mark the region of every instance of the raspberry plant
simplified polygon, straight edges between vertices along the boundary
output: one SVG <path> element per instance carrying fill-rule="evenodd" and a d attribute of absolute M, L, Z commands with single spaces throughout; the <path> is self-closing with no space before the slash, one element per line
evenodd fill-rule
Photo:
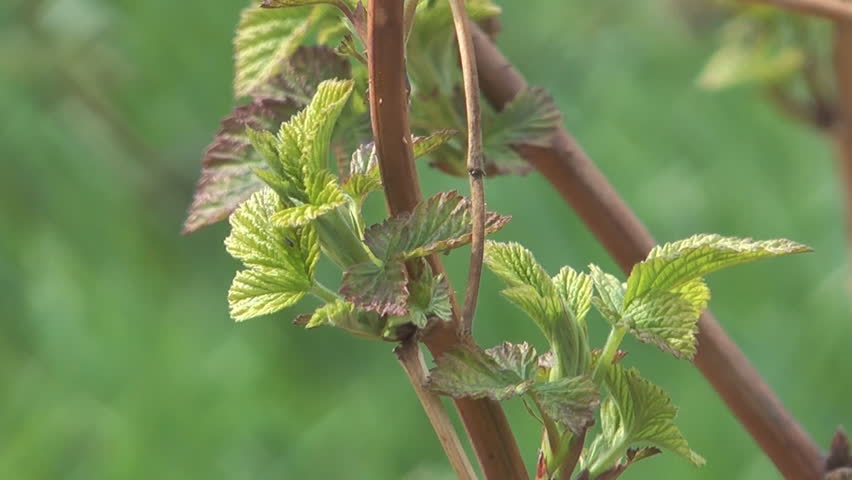
<path fill-rule="evenodd" d="M 512 458 L 496 460 L 485 453 L 495 446 L 513 455 L 514 437 L 503 429 L 496 440 L 481 434 L 483 413 L 497 412 L 496 422 L 505 422 L 497 402 L 519 396 L 543 429 L 535 479 L 615 479 L 636 462 L 667 450 L 698 466 L 704 463 L 674 424 L 677 410 L 666 393 L 625 363 L 620 344 L 627 334 L 688 362 L 697 352 L 698 321 L 711 296 L 703 277 L 717 270 L 761 259 L 809 251 L 807 247 L 788 240 L 757 241 L 704 234 L 658 246 L 622 280 L 592 264 L 584 272 L 567 266 L 551 277 L 522 244 L 485 241 L 483 236 L 500 230 L 510 218 L 483 209 L 482 176 L 526 173 L 530 168 L 515 146 L 549 147 L 562 120 L 545 91 L 526 87 L 501 109 L 480 108 L 469 41 L 469 22 L 492 23 L 501 10 L 489 0 L 461 2 L 399 0 L 366 7 L 358 0 L 266 0 L 244 10 L 236 35 L 235 95 L 242 100 L 225 120 L 204 156 L 201 177 L 184 229 L 188 233 L 228 217 L 232 231 L 225 241 L 226 250 L 243 264 L 228 292 L 229 313 L 237 321 L 279 313 L 311 295 L 323 304 L 294 322 L 306 328 L 332 327 L 362 338 L 399 343 L 398 354 L 460 479 L 476 477 L 435 394 L 454 397 L 486 478 L 521 478 L 524 468 Z M 528 316 L 541 331 L 550 349 L 540 355 L 527 343 L 481 348 L 469 337 L 482 261 L 506 285 L 501 294 Z M 445 173 L 471 178 L 472 199 L 455 192 L 439 192 L 400 212 L 394 199 L 392 163 L 408 161 L 382 154 L 395 141 L 411 159 L 423 157 Z M 378 43 L 396 40 L 375 38 L 395 14 L 402 43 L 406 53 L 403 93 L 406 105 L 398 128 L 412 128 L 400 139 L 385 138 L 381 117 L 386 93 Z M 460 309 L 436 256 L 469 244 L 474 246 L 464 310 Z M 384 221 L 368 226 L 361 209 L 370 194 L 384 194 L 392 212 Z M 600 349 L 591 345 L 587 323 L 593 308 L 612 330 Z M 338 284 L 324 285 L 314 276 L 319 258 L 325 258 L 341 272 Z M 418 346 L 422 340 L 432 349 L 436 361 L 426 379 Z M 442 335 L 450 341 L 429 340 Z"/>

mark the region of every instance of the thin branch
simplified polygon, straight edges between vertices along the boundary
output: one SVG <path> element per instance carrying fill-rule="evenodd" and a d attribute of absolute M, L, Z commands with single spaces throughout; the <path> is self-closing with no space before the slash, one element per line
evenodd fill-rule
<path fill-rule="evenodd" d="M 843 183 L 846 198 L 845 203 L 847 222 L 847 244 L 848 254 L 847 258 L 852 259 L 852 21 L 847 22 L 836 22 L 834 36 L 834 66 L 838 96 L 838 106 L 840 113 L 840 120 L 837 124 L 835 131 L 838 165 Z M 849 287 L 852 288 L 852 275 L 850 281 Z"/>
<path fill-rule="evenodd" d="M 395 348 L 394 352 L 397 356 L 413 387 L 454 470 L 458 478 L 462 480 L 474 480 L 476 476 L 475 472 L 459 439 L 455 429 L 439 397 L 424 387 L 427 377 L 427 368 L 421 351 L 418 344 L 414 341 L 407 341 Z"/>
<path fill-rule="evenodd" d="M 463 0 L 449 0 L 453 17 L 459 49 L 463 77 L 467 125 L 467 165 L 469 177 L 472 211 L 472 232 L 471 251 L 468 276 L 463 307 L 462 321 L 459 326 L 461 337 L 470 336 L 479 292 L 484 254 L 485 221 L 486 211 L 484 193 L 483 147 L 482 142 L 481 116 L 479 100 L 480 95 L 479 90 L 475 53 L 470 30 L 470 22 Z"/>
<path fill-rule="evenodd" d="M 852 21 L 852 4 L 844 0 L 740 0 L 745 3 L 754 3 L 765 4 L 775 6 L 783 9 L 805 14 L 821 17 L 832 20 L 843 20 Z"/>
<path fill-rule="evenodd" d="M 408 113 L 404 61 L 404 21 L 403 2 L 396 0 L 370 0 L 368 8 L 368 67 L 370 79 L 369 96 L 373 130 L 388 207 L 392 214 L 411 211 L 422 198 L 413 159 Z M 514 480 L 528 477 L 523 459 L 504 413 L 498 402 L 486 399 L 455 399 L 455 404 L 487 480 Z M 449 350 L 466 342 L 457 336 L 457 318 L 454 324 L 439 322 L 423 333 L 423 340 L 434 357 L 439 357 Z M 441 274 L 444 270 L 439 259 L 433 255 L 428 259 L 434 272 Z"/>
<path fill-rule="evenodd" d="M 823 460 L 819 449 L 785 409 L 766 383 L 709 312 L 705 312 L 699 320 L 699 346 L 695 364 L 787 480 L 821 479 Z M 640 221 L 618 195 L 607 180 L 567 131 L 560 128 L 549 147 L 517 146 L 517 151 L 543 174 L 573 208 L 626 273 L 634 264 L 644 259 L 655 242 Z M 525 80 L 487 38 L 482 32 L 475 32 L 474 40 L 476 47 L 481 86 L 487 99 L 499 109 L 527 86 Z"/>

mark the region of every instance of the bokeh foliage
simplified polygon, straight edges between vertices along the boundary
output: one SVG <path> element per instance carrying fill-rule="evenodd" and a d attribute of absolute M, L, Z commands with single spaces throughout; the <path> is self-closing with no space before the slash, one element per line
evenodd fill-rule
<path fill-rule="evenodd" d="M 177 236 L 196 179 L 200 154 L 231 105 L 231 37 L 244 1 L 212 5 L 198 1 L 13 0 L 0 3 L 0 103 L 6 118 L 0 125 L 0 362 L 0 478 L 30 479 L 197 478 L 451 478 L 443 455 L 387 345 L 357 341 L 331 329 L 307 333 L 289 324 L 287 315 L 236 325 L 228 317 L 224 294 L 237 266 L 222 249 L 223 224 L 186 238 Z M 752 266 L 711 278 L 712 309 L 808 431 L 825 444 L 837 424 L 852 425 L 848 404 L 852 383 L 842 374 L 851 337 L 839 197 L 830 150 L 823 140 L 781 117 L 749 87 L 710 95 L 695 88 L 695 79 L 716 44 L 713 29 L 691 29 L 669 2 L 505 2 L 501 46 L 533 82 L 551 92 L 572 131 L 661 242 L 704 231 L 759 238 L 788 237 L 815 247 L 815 254 Z M 771 467 L 694 369 L 628 341 L 632 363 L 665 388 L 681 408 L 679 427 L 710 462 L 698 471 L 670 456 L 635 466 L 631 478 L 775 478 Z M 548 269 L 594 262 L 615 270 L 601 248 L 539 175 L 493 178 L 487 182 L 489 209 L 515 217 L 496 238 L 522 241 Z M 498 281 L 486 273 L 477 319 L 477 338 L 485 345 L 536 337 L 532 326 L 498 296 Z M 537 426 L 525 416 L 521 404 L 507 404 L 530 464 L 539 439 Z M 465 188 L 465 179 L 453 179 L 422 167 L 425 193 Z M 461 286 L 468 260 L 460 253 L 447 259 L 451 278 Z M 592 335 L 603 336 L 605 323 L 591 315 Z M 368 204 L 377 217 L 382 205 Z"/>

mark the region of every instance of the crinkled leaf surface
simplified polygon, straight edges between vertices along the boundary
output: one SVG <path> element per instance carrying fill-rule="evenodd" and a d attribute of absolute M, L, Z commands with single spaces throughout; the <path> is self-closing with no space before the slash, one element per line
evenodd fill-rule
<path fill-rule="evenodd" d="M 591 277 L 587 274 L 576 271 L 567 266 L 562 268 L 558 274 L 552 279 L 557 291 L 562 299 L 575 316 L 578 321 L 582 323 L 590 308 L 593 289 L 593 283 Z"/>
<path fill-rule="evenodd" d="M 672 451 L 696 465 L 704 465 L 704 459 L 689 448 L 685 438 L 674 423 L 678 408 L 673 406 L 667 394 L 659 387 L 641 377 L 636 369 L 626 369 L 618 365 L 612 365 L 608 372 L 606 383 L 611 395 L 611 404 L 601 409 L 602 417 L 602 431 L 609 448 L 616 448 L 626 452 L 628 447 L 636 445 L 653 445 L 663 449 Z"/>
<path fill-rule="evenodd" d="M 595 412 L 599 404 L 599 392 L 593 381 L 588 376 L 578 376 L 535 385 L 534 389 L 537 400 L 547 415 L 565 427 L 576 434 L 586 429 L 594 423 Z"/>
<path fill-rule="evenodd" d="M 262 167 L 264 161 L 253 149 L 245 133 L 247 128 L 258 130 L 272 130 L 298 110 L 297 104 L 288 99 L 266 97 L 255 99 L 247 104 L 236 107 L 232 113 L 222 121 L 221 126 L 213 141 L 208 147 L 202 160 L 202 172 L 196 187 L 196 192 L 183 228 L 183 233 L 191 233 L 204 226 L 212 224 L 224 219 L 243 201 L 262 186 L 263 182 L 253 174 L 253 169 Z"/>
<path fill-rule="evenodd" d="M 337 183 L 335 176 L 327 170 L 320 169 L 306 172 L 304 181 L 305 193 L 308 203 L 286 208 L 275 214 L 274 220 L 282 225 L 294 227 L 305 225 L 322 215 L 344 204 L 347 198 Z"/>
<path fill-rule="evenodd" d="M 352 92 L 354 82 L 347 80 L 327 80 L 320 83 L 309 105 L 281 126 L 277 139 L 277 157 L 282 166 L 269 165 L 274 171 L 282 169 L 291 175 L 299 175 L 300 170 L 314 170 L 327 168 L 329 160 L 329 148 L 334 127 Z"/>
<path fill-rule="evenodd" d="M 628 279 L 623 301 L 621 318 L 641 341 L 654 344 L 677 357 L 691 359 L 696 351 L 697 321 L 702 310 L 706 307 L 711 294 L 701 277 L 723 268 L 760 259 L 809 251 L 806 246 L 786 240 L 757 241 L 713 235 L 697 235 L 687 239 L 655 247 L 644 261 L 635 265 Z M 603 305 L 604 310 L 616 307 Z"/>
<path fill-rule="evenodd" d="M 202 158 L 202 171 L 183 231 L 189 233 L 224 219 L 243 201 L 262 186 L 264 182 L 252 172 L 264 167 L 264 158 L 253 148 L 246 131 L 277 131 L 280 125 L 306 105 L 315 92 L 318 84 L 324 79 L 336 77 L 346 78 L 350 75 L 349 65 L 328 49 L 320 47 L 301 47 L 286 63 L 281 74 L 273 77 L 269 83 L 263 86 L 250 102 L 236 107 L 230 115 L 223 120 L 220 129 Z"/>
<path fill-rule="evenodd" d="M 626 307 L 634 298 L 639 297 L 652 290 L 670 290 L 692 280 L 724 268 L 761 259 L 811 251 L 809 247 L 784 239 L 761 241 L 722 236 L 713 234 L 699 234 L 687 239 L 655 247 L 649 254 L 646 260 L 634 266 L 628 279 L 624 302 Z"/>
<path fill-rule="evenodd" d="M 234 42 L 235 50 L 235 75 L 234 88 L 237 97 L 250 95 L 276 75 L 281 73 L 284 60 L 294 53 L 309 32 L 313 21 L 316 17 L 313 8 L 294 8 L 272 9 L 256 7 L 250 7 L 243 11 Z"/>
<path fill-rule="evenodd" d="M 349 171 L 342 186 L 343 190 L 359 203 L 371 192 L 380 190 L 382 188 L 381 177 L 378 165 L 378 159 L 375 148 L 375 144 L 373 142 L 359 146 L 352 155 L 349 165 Z"/>
<path fill-rule="evenodd" d="M 399 215 L 371 227 L 365 233 L 365 241 L 377 258 L 385 260 L 395 259 L 409 260 L 453 249 L 471 242 L 471 202 L 456 192 L 442 192 L 417 205 L 411 213 Z M 490 212 L 486 216 L 486 233 L 492 233 L 500 229 L 508 222 L 509 218 Z"/>
<path fill-rule="evenodd" d="M 456 398 L 490 398 L 498 401 L 526 393 L 533 385 L 536 365 L 535 352 L 528 344 L 514 345 L 504 344 L 487 351 L 460 348 L 447 352 L 436 360 L 436 365 L 430 372 L 428 387 L 433 391 Z"/>
<path fill-rule="evenodd" d="M 358 336 L 374 339 L 380 338 L 385 327 L 384 322 L 380 315 L 360 309 L 353 304 L 343 300 L 340 300 L 327 304 L 315 310 L 305 328 L 314 328 L 319 326 L 328 325 L 336 327 Z"/>
<path fill-rule="evenodd" d="M 626 285 L 613 275 L 603 272 L 600 268 L 595 265 L 590 265 L 590 276 L 595 287 L 597 295 L 593 297 L 592 302 L 604 317 L 608 321 L 612 324 L 617 324 L 621 322 L 623 314 L 623 300 L 626 289 Z"/>
<path fill-rule="evenodd" d="M 528 163 L 513 150 L 511 146 L 521 144 L 541 146 L 549 146 L 554 133 L 561 124 L 561 115 L 549 94 L 542 88 L 535 87 L 522 90 L 501 111 L 486 115 L 483 121 L 484 150 L 487 160 L 506 172 L 517 173 L 526 173 L 529 169 Z"/>
<path fill-rule="evenodd" d="M 695 279 L 670 291 L 654 290 L 630 303 L 625 312 L 624 316 L 632 332 L 640 341 L 657 345 L 660 349 L 680 358 L 693 359 L 697 349 L 696 335 L 698 331 L 697 321 L 701 313 L 706 307 L 710 297 L 710 290 L 702 279 Z"/>
<path fill-rule="evenodd" d="M 408 314 L 407 301 L 409 293 L 407 285 L 408 281 L 405 265 L 399 261 L 393 261 L 381 266 L 368 262 L 354 265 L 348 268 L 344 274 L 341 286 L 340 292 L 345 298 L 363 309 L 376 312 L 382 315 L 402 316 Z"/>
<path fill-rule="evenodd" d="M 309 228 L 296 229 L 283 227 L 275 223 L 272 218 L 282 207 L 277 195 L 271 189 L 262 189 L 254 194 L 233 213 L 230 221 L 232 230 L 225 242 L 228 253 L 243 262 L 247 269 L 238 273 L 231 287 L 228 297 L 231 314 L 236 320 L 242 320 L 278 311 L 297 302 L 312 286 L 314 270 L 319 256 L 319 245 L 314 230 Z"/>
<path fill-rule="evenodd" d="M 509 300 L 525 312 L 536 324 L 548 340 L 556 356 L 559 376 L 574 376 L 585 371 L 588 361 L 588 344 L 584 325 L 580 324 L 568 303 L 561 298 L 556 283 L 536 261 L 531 252 L 517 243 L 487 242 L 485 250 L 485 265 L 509 286 L 500 292 Z"/>
<path fill-rule="evenodd" d="M 510 287 L 528 286 L 541 296 L 552 297 L 558 293 L 552 280 L 536 260 L 531 252 L 520 244 L 512 242 L 505 243 L 501 242 L 487 241 L 485 251 L 485 263 L 489 269 Z"/>
<path fill-rule="evenodd" d="M 410 292 L 408 300 L 408 314 L 406 320 L 420 327 L 425 327 L 429 317 L 435 317 L 446 322 L 452 319 L 452 308 L 450 302 L 450 289 L 449 284 L 444 275 L 433 275 L 431 268 L 428 263 L 422 262 L 423 273 L 417 281 L 409 281 L 408 287 Z"/>

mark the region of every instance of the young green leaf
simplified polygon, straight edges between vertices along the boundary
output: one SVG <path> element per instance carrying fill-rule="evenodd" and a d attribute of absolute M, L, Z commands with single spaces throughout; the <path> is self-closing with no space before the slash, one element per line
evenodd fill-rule
<path fill-rule="evenodd" d="M 313 313 L 304 328 L 313 328 L 328 325 L 339 328 L 357 336 L 373 339 L 381 339 L 385 324 L 381 316 L 374 312 L 368 312 L 360 309 L 351 303 L 343 300 L 339 300 L 320 307 Z"/>
<path fill-rule="evenodd" d="M 350 65 L 327 48 L 319 47 L 300 47 L 282 68 L 283 73 L 272 78 L 269 83 L 259 87 L 258 92 L 249 103 L 236 107 L 231 114 L 222 121 L 221 127 L 202 159 L 202 171 L 183 231 L 189 233 L 224 219 L 241 203 L 263 186 L 263 181 L 254 174 L 254 169 L 263 172 L 264 160 L 258 151 L 253 148 L 245 130 L 266 131 L 277 131 L 280 125 L 305 106 L 316 91 L 317 85 L 324 79 L 337 77 L 345 78 L 350 76 Z M 351 132 L 356 129 L 349 128 L 334 141 L 347 143 Z"/>
<path fill-rule="evenodd" d="M 543 296 L 533 287 L 529 285 L 521 285 L 504 289 L 500 293 L 508 300 L 520 309 L 533 320 L 537 327 L 544 333 L 548 340 L 552 340 L 553 331 L 555 327 L 563 317 L 563 311 L 558 298 L 553 295 L 549 295 Z"/>
<path fill-rule="evenodd" d="M 445 129 L 433 133 L 424 137 L 414 137 L 413 142 L 413 155 L 415 159 L 427 155 L 445 144 L 451 139 L 457 136 L 459 132 L 457 130 Z"/>
<path fill-rule="evenodd" d="M 562 268 L 558 274 L 553 278 L 553 282 L 559 295 L 573 313 L 579 323 L 583 324 L 591 305 L 593 286 L 592 278 L 586 274 L 578 272 L 567 266 Z"/>
<path fill-rule="evenodd" d="M 590 265 L 590 276 L 597 292 L 597 296 L 593 297 L 592 302 L 605 319 L 615 326 L 622 321 L 623 315 L 624 293 L 625 295 L 626 285 L 612 275 L 604 272 L 595 265 Z"/>
<path fill-rule="evenodd" d="M 280 73 L 284 60 L 294 53 L 310 31 L 312 24 L 317 18 L 316 10 L 300 8 L 274 9 L 251 7 L 243 11 L 234 42 L 235 48 L 236 71 L 234 86 L 237 97 L 253 94 L 261 86 Z"/>
<path fill-rule="evenodd" d="M 691 359 L 696 353 L 697 320 L 702 310 L 706 308 L 707 298 L 697 304 L 692 302 L 682 293 L 659 291 L 655 290 L 631 303 L 626 310 L 624 316 L 627 320 L 632 333 L 641 341 L 654 344 L 664 351 L 668 352 L 678 358 L 686 358 Z M 698 285 L 704 286 L 700 279 Z M 709 292 L 704 287 L 703 292 Z"/>
<path fill-rule="evenodd" d="M 492 113 L 483 119 L 483 137 L 485 154 L 489 161 L 505 168 L 518 169 L 522 170 L 525 163 L 511 147 L 518 144 L 548 146 L 556 130 L 561 124 L 561 115 L 552 99 L 544 89 L 534 87 L 520 91 L 500 112 Z"/>
<path fill-rule="evenodd" d="M 702 279 L 705 275 L 724 268 L 761 259 L 810 251 L 809 247 L 787 240 L 756 241 L 715 235 L 696 235 L 687 239 L 655 247 L 649 254 L 646 260 L 636 265 L 629 276 L 619 315 L 614 314 L 616 306 L 607 301 L 600 300 L 601 311 L 609 318 L 615 317 L 628 326 L 641 341 L 654 344 L 678 357 L 691 359 L 696 352 L 695 337 L 698 317 L 710 298 L 710 292 Z"/>
<path fill-rule="evenodd" d="M 724 268 L 761 259 L 811 251 L 806 246 L 784 239 L 764 241 L 757 241 L 716 235 L 700 234 L 687 239 L 655 247 L 649 254 L 646 260 L 634 266 L 628 279 L 624 302 L 625 307 L 634 299 L 654 290 L 668 291 L 695 279 Z"/>
<path fill-rule="evenodd" d="M 408 287 L 410 291 L 408 302 L 408 313 L 406 320 L 421 328 L 427 325 L 428 318 L 435 317 L 444 321 L 449 321 L 452 317 L 452 308 L 450 302 L 450 289 L 449 284 L 443 275 L 433 275 L 431 268 L 428 263 L 423 262 L 423 272 L 417 281 L 409 281 Z"/>
<path fill-rule="evenodd" d="M 335 125 L 352 92 L 354 82 L 347 80 L 326 80 L 318 85 L 316 93 L 307 107 L 292 117 L 290 121 L 282 125 L 278 137 L 277 153 L 282 168 L 289 172 L 297 172 L 301 169 L 317 170 L 327 168 L 329 160 L 329 149 Z"/>
<path fill-rule="evenodd" d="M 641 377 L 636 369 L 626 369 L 618 365 L 611 365 L 605 382 L 611 394 L 601 407 L 602 435 L 602 445 L 597 450 L 590 469 L 594 476 L 615 465 L 626 453 L 629 447 L 636 445 L 651 445 L 674 452 L 696 465 L 704 465 L 704 459 L 689 448 L 687 442 L 673 421 L 677 413 L 677 408 L 672 405 L 670 399 L 662 389 Z"/>
<path fill-rule="evenodd" d="M 319 246 L 314 229 L 297 229 L 282 227 L 271 220 L 282 207 L 277 195 L 268 188 L 255 193 L 234 212 L 230 220 L 232 231 L 225 242 L 228 253 L 243 262 L 247 269 L 238 273 L 230 289 L 228 298 L 232 317 L 241 320 L 275 312 L 295 303 L 312 288 L 314 270 L 319 254 Z"/>
<path fill-rule="evenodd" d="M 509 286 L 500 293 L 525 312 L 536 324 L 548 340 L 556 357 L 555 366 L 551 373 L 552 380 L 567 376 L 572 377 L 584 372 L 588 364 L 588 343 L 585 328 L 577 319 L 569 304 L 561 298 L 556 285 L 527 249 L 516 243 L 501 243 L 488 241 L 486 244 L 484 264 Z"/>
<path fill-rule="evenodd" d="M 305 225 L 326 213 L 332 211 L 346 202 L 347 198 L 339 186 L 333 174 L 327 170 L 319 169 L 315 170 L 308 170 L 304 178 L 305 192 L 307 203 L 283 209 L 274 215 L 273 220 L 284 226 L 296 227 Z"/>
<path fill-rule="evenodd" d="M 342 186 L 343 190 L 353 198 L 359 206 L 370 192 L 381 190 L 382 187 L 380 172 L 378 168 L 378 159 L 375 148 L 375 143 L 362 144 L 353 154 L 349 164 L 349 171 Z"/>
<path fill-rule="evenodd" d="M 370 262 L 361 263 L 349 267 L 344 274 L 340 290 L 343 296 L 357 306 L 369 311 L 374 311 L 381 315 L 402 316 L 408 314 L 407 303 L 409 293 L 407 284 L 408 280 L 405 265 L 399 261 L 393 261 L 380 266 Z"/>
<path fill-rule="evenodd" d="M 599 404 L 599 393 L 597 388 L 590 378 L 586 376 L 579 376 L 570 378 L 564 378 L 551 382 L 534 385 L 534 396 L 546 415 L 556 421 L 575 434 L 579 434 L 594 423 L 595 412 Z"/>
<path fill-rule="evenodd" d="M 535 293 L 542 297 L 555 297 L 557 293 L 556 287 L 550 277 L 538 263 L 531 252 L 520 244 L 512 242 L 506 243 L 486 241 L 485 265 L 510 287 L 528 286 L 532 288 Z"/>
<path fill-rule="evenodd" d="M 372 226 L 365 232 L 364 239 L 377 258 L 384 260 L 396 259 L 404 261 L 454 249 L 471 242 L 471 210 L 470 201 L 455 192 L 442 192 L 417 205 L 411 213 L 396 216 L 382 223 Z M 509 218 L 488 211 L 486 218 L 486 233 L 492 233 L 500 229 L 508 222 Z"/>
<path fill-rule="evenodd" d="M 341 58 L 333 49 L 322 46 L 301 46 L 283 62 L 280 68 L 281 73 L 272 77 L 265 83 L 258 86 L 257 90 L 258 94 L 290 98 L 302 105 L 308 105 L 316 93 L 320 83 L 326 80 L 337 79 L 347 79 L 353 76 L 351 65 L 345 58 Z"/>
<path fill-rule="evenodd" d="M 488 398 L 498 401 L 526 393 L 533 386 L 536 363 L 535 350 L 527 344 L 516 345 L 504 344 L 486 351 L 463 347 L 452 350 L 437 358 L 435 367 L 431 370 L 427 385 L 432 391 L 456 398 Z"/>

